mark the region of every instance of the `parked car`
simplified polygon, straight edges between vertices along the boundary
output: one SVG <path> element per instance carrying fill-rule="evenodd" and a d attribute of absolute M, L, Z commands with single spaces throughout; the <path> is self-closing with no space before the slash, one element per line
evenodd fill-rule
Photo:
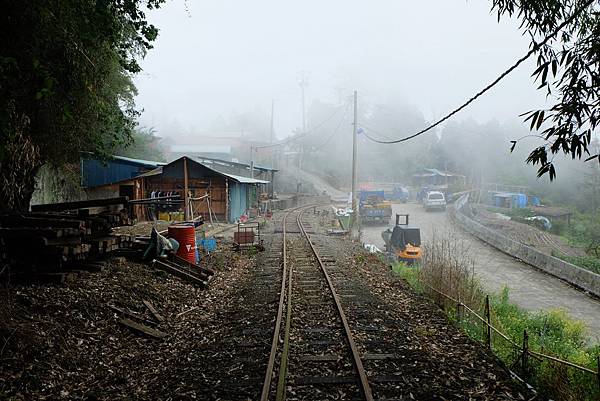
<path fill-rule="evenodd" d="M 445 210 L 447 205 L 445 197 L 443 193 L 438 191 L 431 191 L 426 194 L 423 200 L 423 204 L 426 211 L 429 211 L 437 209 L 440 210 Z"/>

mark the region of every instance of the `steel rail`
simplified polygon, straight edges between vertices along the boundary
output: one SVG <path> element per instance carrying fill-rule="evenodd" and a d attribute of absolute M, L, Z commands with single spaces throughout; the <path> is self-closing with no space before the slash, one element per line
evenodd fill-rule
<path fill-rule="evenodd" d="M 289 343 L 291 324 L 292 303 L 293 277 L 293 268 L 289 268 L 289 270 L 287 300 L 286 311 L 286 320 L 284 332 L 283 348 L 282 349 L 281 360 L 279 368 L 279 374 L 276 392 L 276 401 L 284 401 L 286 397 L 286 388 L 285 386 L 286 382 L 288 361 L 289 347 Z M 287 254 L 284 254 L 284 260 L 287 260 Z"/>
<path fill-rule="evenodd" d="M 360 379 L 360 386 L 363 394 L 366 401 L 372 401 L 374 400 L 369 382 L 357 348 L 353 338 L 351 330 L 344 312 L 338 295 L 334 287 L 326 268 L 322 260 L 304 227 L 301 220 L 302 215 L 307 208 L 303 208 L 298 215 L 297 220 L 298 225 L 302 234 L 307 240 L 313 253 L 315 256 L 323 273 L 333 297 L 340 317 L 342 322 L 348 343 L 351 349 L 354 364 Z"/>
<path fill-rule="evenodd" d="M 287 300 L 286 311 L 286 322 L 284 332 L 283 346 L 281 356 L 281 360 L 279 368 L 279 374 L 276 392 L 276 401 L 284 401 L 286 397 L 286 384 L 289 348 L 289 342 L 291 326 L 292 303 L 293 281 L 293 270 L 291 267 L 289 271 Z M 296 217 L 296 223 L 300 229 L 300 216 L 305 210 L 316 205 L 308 205 L 303 207 Z M 283 258 L 287 260 L 287 254 L 285 254 Z"/>
<path fill-rule="evenodd" d="M 286 293 L 285 291 L 286 287 L 287 265 L 287 259 L 286 254 L 287 250 L 286 245 L 286 227 L 287 217 L 300 208 L 293 208 L 284 215 L 282 222 L 283 244 L 282 248 L 283 256 L 283 269 L 282 280 L 278 310 L 272 341 L 270 354 L 261 394 L 260 401 L 268 401 L 276 354 L 283 313 L 283 307 Z"/>

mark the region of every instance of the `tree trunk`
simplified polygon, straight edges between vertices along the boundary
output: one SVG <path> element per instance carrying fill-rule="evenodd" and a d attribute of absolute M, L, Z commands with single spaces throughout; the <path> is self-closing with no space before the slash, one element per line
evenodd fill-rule
<path fill-rule="evenodd" d="M 39 147 L 34 143 L 28 134 L 29 122 L 25 116 L 21 116 L 20 118 L 16 118 L 12 121 L 14 129 L 13 133 L 9 135 L 4 146 L 4 156 L 0 163 L 0 197 L 0 211 L 27 211 L 29 208 L 29 204 L 35 188 L 35 177 L 42 164 L 40 157 Z"/>

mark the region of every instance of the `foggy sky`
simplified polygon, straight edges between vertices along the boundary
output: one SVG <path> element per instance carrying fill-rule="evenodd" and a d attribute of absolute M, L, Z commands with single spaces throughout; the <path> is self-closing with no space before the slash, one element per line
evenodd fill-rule
<path fill-rule="evenodd" d="M 159 10 L 149 12 L 150 19 L 161 31 L 154 47 L 141 64 L 144 70 L 135 80 L 139 93 L 136 104 L 145 110 L 140 120 L 143 126 L 156 128 L 161 137 L 180 131 L 199 133 L 216 129 L 218 118 L 226 119 L 234 112 L 254 111 L 269 119 L 271 99 L 275 99 L 275 130 L 278 137 L 284 137 L 301 124 L 301 100 L 298 76 L 300 71 L 307 71 L 309 83 L 306 93 L 307 108 L 314 98 L 334 102 L 358 89 L 360 101 L 383 103 L 392 109 L 403 104 L 415 107 L 429 120 L 440 116 L 461 103 L 492 80 L 528 50 L 528 40 L 519 33 L 517 21 L 505 19 L 498 23 L 495 15 L 490 14 L 490 1 L 440 0 L 409 1 L 405 0 L 358 1 L 354 0 L 256 1 L 228 0 L 200 1 L 171 0 Z M 522 66 L 482 99 L 458 116 L 455 122 L 471 118 L 482 123 L 491 120 L 520 123 L 522 119 L 518 115 L 544 103 L 544 94 L 535 90 L 531 77 L 533 61 Z M 308 126 L 319 123 L 308 121 Z"/>

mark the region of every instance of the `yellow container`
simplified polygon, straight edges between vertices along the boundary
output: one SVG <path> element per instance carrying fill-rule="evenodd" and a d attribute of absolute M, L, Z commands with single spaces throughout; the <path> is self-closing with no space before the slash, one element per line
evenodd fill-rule
<path fill-rule="evenodd" d="M 166 221 L 183 221 L 183 213 L 181 212 L 159 212 L 158 215 L 159 220 Z"/>

